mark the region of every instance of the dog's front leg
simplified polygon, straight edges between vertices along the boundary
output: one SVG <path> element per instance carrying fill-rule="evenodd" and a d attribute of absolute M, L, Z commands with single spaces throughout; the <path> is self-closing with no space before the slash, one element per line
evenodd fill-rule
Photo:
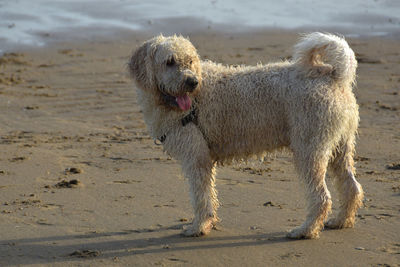
<path fill-rule="evenodd" d="M 215 164 L 211 158 L 208 146 L 202 134 L 194 124 L 189 124 L 182 128 L 176 129 L 167 135 L 164 146 L 170 154 L 181 162 L 184 175 L 189 181 L 191 199 L 195 215 L 192 225 L 186 228 L 183 233 L 186 236 L 198 236 L 208 234 L 218 221 L 217 212 L 216 212 L 219 205 L 217 198 L 217 192 L 215 188 Z"/>
<path fill-rule="evenodd" d="M 184 230 L 183 234 L 186 236 L 196 236 L 205 235 L 209 233 L 218 220 L 216 212 L 218 206 L 217 193 L 215 186 L 215 168 L 213 163 L 209 160 L 200 159 L 199 157 L 195 156 L 192 160 L 183 162 L 183 171 L 188 180 L 190 188 L 191 201 L 193 206 L 195 216 L 192 224 Z"/>

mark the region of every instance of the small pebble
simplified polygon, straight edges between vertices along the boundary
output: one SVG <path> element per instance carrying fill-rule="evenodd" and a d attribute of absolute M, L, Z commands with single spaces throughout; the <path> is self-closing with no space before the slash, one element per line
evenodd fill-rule
<path fill-rule="evenodd" d="M 67 168 L 65 171 L 65 173 L 76 174 L 78 174 L 82 172 L 82 170 L 78 168 L 74 167 L 70 167 L 72 168 Z"/>
<path fill-rule="evenodd" d="M 276 205 L 274 204 L 270 201 L 266 202 L 262 205 L 266 207 L 271 206 L 271 207 Z"/>

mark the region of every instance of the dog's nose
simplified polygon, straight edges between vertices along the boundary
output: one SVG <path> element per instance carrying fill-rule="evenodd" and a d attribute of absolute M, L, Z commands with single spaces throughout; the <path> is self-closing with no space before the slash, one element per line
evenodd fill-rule
<path fill-rule="evenodd" d="M 196 77 L 188 77 L 185 82 L 187 86 L 188 86 L 191 91 L 192 91 L 197 87 L 198 83 L 198 81 Z"/>

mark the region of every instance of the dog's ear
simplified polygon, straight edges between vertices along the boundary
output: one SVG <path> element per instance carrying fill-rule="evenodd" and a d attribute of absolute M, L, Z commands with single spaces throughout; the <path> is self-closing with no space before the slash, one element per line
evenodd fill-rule
<path fill-rule="evenodd" d="M 159 39 L 163 38 L 165 37 L 160 36 L 154 38 L 147 41 L 138 48 L 133 54 L 128 65 L 130 73 L 132 78 L 136 80 L 144 89 L 151 88 L 155 85 L 155 80 L 153 68 L 154 63 L 154 59 L 158 45 Z"/>
<path fill-rule="evenodd" d="M 130 60 L 128 65 L 130 73 L 132 78 L 138 82 L 139 84 L 144 85 L 146 84 L 147 73 L 146 60 L 150 44 L 149 42 L 146 42 L 140 46 L 133 54 Z"/>

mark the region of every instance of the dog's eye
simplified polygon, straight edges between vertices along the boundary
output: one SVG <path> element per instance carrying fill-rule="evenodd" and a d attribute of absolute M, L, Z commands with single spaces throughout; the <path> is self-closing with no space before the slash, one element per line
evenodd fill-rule
<path fill-rule="evenodd" d="M 175 65 L 176 63 L 174 58 L 173 57 L 167 61 L 166 64 L 168 67 L 171 67 Z"/>
<path fill-rule="evenodd" d="M 191 59 L 189 63 L 190 63 L 191 66 L 193 63 L 193 61 Z"/>

